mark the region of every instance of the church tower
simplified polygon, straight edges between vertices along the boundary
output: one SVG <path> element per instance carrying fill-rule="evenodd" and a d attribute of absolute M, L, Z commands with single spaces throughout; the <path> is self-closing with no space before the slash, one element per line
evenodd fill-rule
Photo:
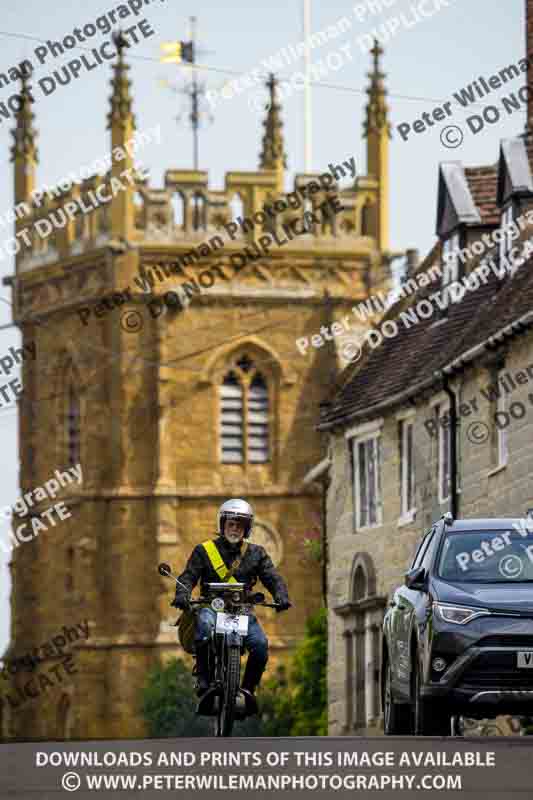
<path fill-rule="evenodd" d="M 76 669 L 37 699 L 22 699 L 28 674 L 14 675 L 2 703 L 5 733 L 9 736 L 55 738 L 130 738 L 147 733 L 138 712 L 140 691 L 152 664 L 177 655 L 192 663 L 177 645 L 171 601 L 174 587 L 156 572 L 161 560 L 180 572 L 194 546 L 215 533 L 219 505 L 232 496 L 250 501 L 257 516 L 252 541 L 264 545 L 289 586 L 293 609 L 281 616 L 266 608 L 257 611 L 270 643 L 269 674 L 278 661 L 286 661 L 302 637 L 307 617 L 321 606 L 321 566 L 309 557 L 303 543 L 322 515 L 321 488 L 304 478 L 325 456 L 317 425 L 319 404 L 346 360 L 344 344 L 351 338 L 352 307 L 384 284 L 383 250 L 387 242 L 387 128 L 382 79 L 376 59 L 367 120 L 369 175 L 362 175 L 355 154 L 339 152 L 331 140 L 329 162 L 320 171 L 333 179 L 325 186 L 319 174 L 297 174 L 287 187 L 281 110 L 273 74 L 266 85 L 270 94 L 258 171 L 227 171 L 222 189 L 211 189 L 206 171 L 168 168 L 162 187 L 154 187 L 134 165 L 128 142 L 154 124 L 148 119 L 135 120 L 124 44 L 118 35 L 109 116 L 111 168 L 72 186 L 64 184 L 38 204 L 29 199 L 35 187 L 36 137 L 28 97 L 17 115 L 13 153 L 16 203 L 27 203 L 16 226 L 30 235 L 18 254 L 13 277 L 14 318 L 24 342 L 35 341 L 37 358 L 24 363 L 20 416 L 21 492 L 33 490 L 55 474 L 82 464 L 83 483 L 64 485 L 57 496 L 72 514 L 55 528 L 12 550 L 12 638 L 6 656 L 19 655 L 87 623 L 89 638 L 68 638 Z M 49 651 L 38 673 L 60 664 L 62 655 Z M 321 215 L 320 206 L 337 196 L 338 212 Z M 277 209 L 273 217 L 263 210 L 265 205 Z M 67 203 L 77 212 L 66 218 Z M 354 158 L 358 175 L 349 173 Z M 36 516 L 46 504 L 31 509 Z"/>

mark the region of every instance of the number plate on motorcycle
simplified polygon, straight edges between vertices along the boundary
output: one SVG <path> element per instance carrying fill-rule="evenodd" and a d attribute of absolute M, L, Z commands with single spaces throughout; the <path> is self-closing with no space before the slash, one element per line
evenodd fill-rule
<path fill-rule="evenodd" d="M 533 651 L 524 651 L 517 653 L 517 664 L 518 668 L 533 668 Z"/>
<path fill-rule="evenodd" d="M 235 615 L 219 612 L 216 619 L 216 633 L 225 633 L 233 631 L 237 632 L 243 636 L 247 635 L 248 629 L 248 616 L 244 615 Z"/>

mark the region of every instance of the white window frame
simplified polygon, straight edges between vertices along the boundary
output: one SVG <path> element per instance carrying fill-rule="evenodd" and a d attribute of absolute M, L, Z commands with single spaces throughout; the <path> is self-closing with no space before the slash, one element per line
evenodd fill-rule
<path fill-rule="evenodd" d="M 412 521 L 416 512 L 415 501 L 416 496 L 415 475 L 414 450 L 414 415 L 399 420 L 401 441 L 400 484 L 401 508 L 400 522 Z M 409 428 L 411 431 L 411 460 L 409 465 L 407 444 Z M 411 504 L 409 504 L 409 500 L 407 488 L 409 474 L 411 478 Z"/>
<path fill-rule="evenodd" d="M 382 519 L 381 476 L 381 432 L 372 432 L 365 435 L 351 438 L 351 443 L 353 463 L 353 478 L 356 531 L 379 527 L 383 524 Z M 362 504 L 360 478 L 359 447 L 364 446 L 374 441 L 373 456 L 375 464 L 374 473 L 374 485 L 373 489 L 375 501 L 376 518 L 374 522 L 369 521 L 364 525 L 362 521 Z M 368 521 L 370 518 L 370 484 L 367 488 L 368 495 L 367 499 L 366 514 Z M 366 478 L 370 477 L 367 470 Z"/>
<path fill-rule="evenodd" d="M 502 429 L 498 428 L 497 433 L 497 467 L 502 467 L 507 465 L 508 459 L 508 448 L 507 427 Z M 507 403 L 506 402 L 506 393 L 502 387 L 500 395 L 497 399 L 497 412 L 506 412 Z M 502 369 L 497 372 L 496 380 L 498 385 L 501 377 L 503 377 L 505 371 Z"/>
<path fill-rule="evenodd" d="M 451 458 L 451 425 L 443 426 L 438 420 L 447 414 L 449 418 L 450 411 L 449 402 L 438 403 L 433 406 L 436 415 L 438 427 L 437 450 L 438 482 L 438 498 L 440 504 L 446 503 L 450 497 L 449 491 L 445 497 L 442 490 L 444 482 L 444 454 L 447 448 L 448 458 L 448 490 L 450 487 L 450 479 L 451 475 L 450 470 Z"/>

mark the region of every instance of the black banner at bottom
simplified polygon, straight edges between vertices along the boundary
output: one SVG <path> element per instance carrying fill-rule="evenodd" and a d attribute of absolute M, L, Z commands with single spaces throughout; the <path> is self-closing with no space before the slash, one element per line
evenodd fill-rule
<path fill-rule="evenodd" d="M 354 793 L 362 797 L 392 798 L 402 794 L 415 798 L 446 797 L 486 798 L 533 797 L 531 786 L 531 762 L 533 758 L 533 738 L 416 738 L 293 737 L 289 738 L 175 739 L 126 741 L 14 743 L 0 744 L 0 797 L 4 800 L 55 800 L 62 796 L 74 795 L 81 800 L 98 795 L 103 798 L 121 797 L 162 798 L 168 793 L 180 792 L 207 800 L 215 799 L 230 791 L 235 799 L 252 797 L 331 798 L 353 797 Z"/>

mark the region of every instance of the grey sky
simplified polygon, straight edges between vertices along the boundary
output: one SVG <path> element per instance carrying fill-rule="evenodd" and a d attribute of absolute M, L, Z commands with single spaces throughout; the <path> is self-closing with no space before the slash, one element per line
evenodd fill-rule
<path fill-rule="evenodd" d="M 524 81 L 518 79 L 480 101 L 479 109 L 455 109 L 449 124 L 462 125 L 466 139 L 458 149 L 448 151 L 438 140 L 444 122 L 403 142 L 394 127 L 429 112 L 480 76 L 488 77 L 525 56 L 524 0 L 447 0 L 448 6 L 406 30 L 401 24 L 387 44 L 383 61 L 393 130 L 390 146 L 390 213 L 391 249 L 418 247 L 423 256 L 434 240 L 438 161 L 461 160 L 468 165 L 495 163 L 500 139 L 523 132 L 525 113 L 503 114 L 500 121 L 474 136 L 464 125 L 465 118 L 488 104 L 499 105 L 501 97 L 518 90 Z M 184 101 L 169 90 L 158 87 L 160 77 L 183 83 L 176 66 L 158 64 L 160 42 L 187 37 L 188 16 L 197 15 L 201 42 L 209 52 L 198 59 L 214 69 L 203 73 L 209 87 L 216 88 L 234 75 L 217 70 L 247 72 L 284 47 L 302 41 L 300 0 L 269 0 L 268 5 L 247 0 L 180 2 L 156 0 L 137 17 L 123 20 L 126 28 L 146 16 L 156 34 L 128 50 L 137 126 L 142 129 L 161 123 L 163 142 L 144 148 L 141 158 L 151 169 L 152 185 L 161 186 L 165 169 L 192 167 L 191 135 L 186 125 L 177 126 L 174 119 Z M 357 39 L 403 11 L 412 22 L 411 0 L 387 1 L 390 7 L 361 21 L 353 13 L 354 2 L 331 0 L 326 4 L 313 0 L 312 25 L 316 32 L 346 16 L 352 23 L 350 32 L 311 52 L 314 64 L 349 42 L 352 59 L 321 80 L 344 88 L 313 88 L 313 169 L 319 171 L 354 154 L 360 174 L 366 169 L 362 129 L 370 56 L 360 50 Z M 52 183 L 110 150 L 107 127 L 110 61 L 47 96 L 37 89 L 35 108 L 40 158 L 38 183 Z M 94 0 L 89 4 L 73 4 L 64 0 L 54 0 L 53 5 L 34 0 L 22 4 L 11 1 L 2 8 L 0 73 L 27 57 L 36 63 L 34 50 L 40 43 L 14 35 L 58 40 L 120 4 Z M 214 123 L 201 132 L 200 167 L 209 171 L 211 187 L 221 188 L 225 171 L 257 169 L 264 115 L 250 109 L 249 92 L 217 104 Z M 0 443 L 3 456 L 3 479 L 0 485 L 0 507 L 15 501 L 18 495 L 17 414 L 0 410 Z M 284 132 L 289 165 L 287 186 L 292 185 L 293 172 L 303 170 L 302 92 L 295 92 L 283 102 Z M 0 120 L 0 216 L 13 202 L 12 166 L 7 161 L 12 121 Z M 10 585 L 5 556 L 0 549 L 0 653 L 8 638 Z M 37 69 L 33 83 L 82 52 L 75 49 Z M 15 328 L 0 332 L 0 356 L 20 338 Z M 0 301 L 0 325 L 10 321 L 10 305 Z M 0 103 L 17 91 L 16 83 L 0 89 Z M 0 260 L 0 275 L 12 274 L 12 259 Z M 281 72 L 283 78 L 304 67 L 301 59 Z M 89 40 L 89 47 L 100 45 L 109 36 L 100 33 Z M 0 227 L 0 243 L 12 233 L 9 229 Z M 9 301 L 11 292 L 0 286 L 0 296 Z M 433 10 L 438 0 L 427 0 L 425 8 Z M 46 534 L 53 548 L 53 528 Z M 0 536 L 4 535 L 5 523 L 1 521 Z"/>

